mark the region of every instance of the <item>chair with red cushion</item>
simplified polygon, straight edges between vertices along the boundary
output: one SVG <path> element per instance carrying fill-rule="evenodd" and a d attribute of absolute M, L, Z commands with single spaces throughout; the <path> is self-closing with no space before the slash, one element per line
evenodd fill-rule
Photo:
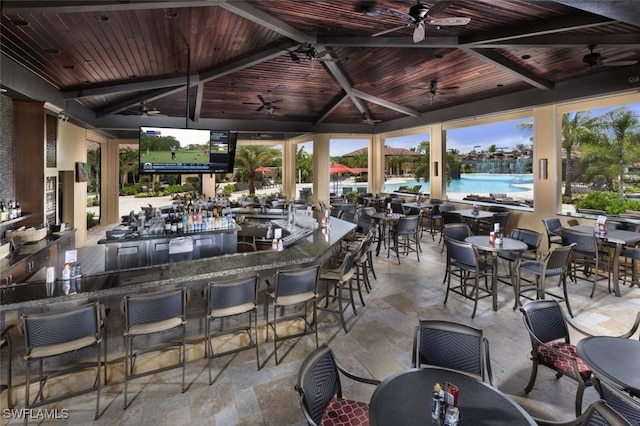
<path fill-rule="evenodd" d="M 523 315 L 526 328 L 529 333 L 532 345 L 531 357 L 533 364 L 529 381 L 524 392 L 529 393 L 533 388 L 537 373 L 538 365 L 543 365 L 557 372 L 556 379 L 565 375 L 577 381 L 578 385 L 576 396 L 575 408 L 576 416 L 580 416 L 582 409 L 582 399 L 585 388 L 592 385 L 591 378 L 591 371 L 577 355 L 576 348 L 570 341 L 568 325 L 586 336 L 590 334 L 577 328 L 565 315 L 557 300 L 533 300 L 525 303 L 520 309 Z"/>
<path fill-rule="evenodd" d="M 381 381 L 357 376 L 346 370 L 337 363 L 333 353 L 327 345 L 323 344 L 306 358 L 301 366 L 295 389 L 299 392 L 301 408 L 309 425 L 350 425 L 354 426 L 361 425 L 369 425 L 369 408 L 368 403 L 343 398 L 340 377 L 340 373 L 353 380 L 377 386 Z"/>

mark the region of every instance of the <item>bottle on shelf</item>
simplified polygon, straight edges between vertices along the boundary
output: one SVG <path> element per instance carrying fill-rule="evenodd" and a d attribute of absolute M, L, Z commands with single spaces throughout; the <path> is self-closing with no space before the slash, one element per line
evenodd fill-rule
<path fill-rule="evenodd" d="M 21 217 L 22 215 L 21 207 L 19 201 L 16 200 L 16 218 Z"/>

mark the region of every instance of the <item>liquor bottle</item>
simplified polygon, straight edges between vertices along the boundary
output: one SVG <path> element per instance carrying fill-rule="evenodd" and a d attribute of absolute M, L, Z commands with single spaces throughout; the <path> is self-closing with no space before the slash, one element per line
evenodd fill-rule
<path fill-rule="evenodd" d="M 16 200 L 16 218 L 20 217 L 22 216 L 21 207 L 19 201 Z"/>

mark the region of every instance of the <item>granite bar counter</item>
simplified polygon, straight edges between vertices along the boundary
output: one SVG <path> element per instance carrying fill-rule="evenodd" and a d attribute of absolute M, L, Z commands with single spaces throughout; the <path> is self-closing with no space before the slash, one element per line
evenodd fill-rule
<path fill-rule="evenodd" d="M 263 251 L 225 255 L 197 260 L 106 272 L 94 275 L 85 276 L 73 281 L 73 288 L 63 289 L 63 280 L 57 280 L 51 289 L 44 281 L 37 281 L 0 287 L 0 315 L 10 311 L 31 309 L 58 302 L 77 300 L 99 300 L 107 296 L 128 294 L 154 290 L 163 287 L 191 286 L 195 283 L 205 283 L 214 278 L 244 274 L 257 273 L 319 262 L 333 250 L 338 248 L 341 240 L 355 229 L 355 224 L 332 217 L 330 229 L 317 228 L 312 234 L 281 252 L 273 251 Z"/>
<path fill-rule="evenodd" d="M 120 312 L 120 304 L 126 294 L 149 293 L 173 288 L 188 287 L 192 295 L 187 305 L 187 335 L 190 342 L 197 342 L 202 338 L 206 305 L 202 294 L 207 283 L 216 278 L 240 275 L 258 274 L 261 278 L 259 296 L 260 304 L 264 304 L 264 279 L 271 277 L 276 270 L 315 264 L 325 264 L 340 246 L 340 241 L 347 235 L 355 230 L 355 224 L 332 217 L 330 230 L 318 228 L 310 235 L 279 252 L 270 250 L 226 255 L 203 259 L 87 275 L 75 280 L 57 280 L 49 286 L 45 281 L 36 281 L 0 287 L 0 323 L 2 327 L 18 323 L 21 314 L 45 312 L 69 308 L 96 301 L 102 303 L 107 309 L 109 360 L 119 360 L 124 352 L 122 334 L 124 327 L 124 317 Z M 24 352 L 24 339 L 14 336 L 14 355 L 21 356 Z M 24 374 L 23 362 L 14 362 L 14 375 L 19 376 Z M 264 322 L 265 312 L 257 320 Z"/>

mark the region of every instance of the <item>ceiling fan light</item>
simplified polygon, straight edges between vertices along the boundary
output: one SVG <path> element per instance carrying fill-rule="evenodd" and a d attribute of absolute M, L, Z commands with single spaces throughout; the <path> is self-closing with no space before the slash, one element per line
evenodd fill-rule
<path fill-rule="evenodd" d="M 424 25 L 421 23 L 416 26 L 416 27 L 413 34 L 413 42 L 416 43 L 423 41 L 425 37 L 425 30 Z"/>

